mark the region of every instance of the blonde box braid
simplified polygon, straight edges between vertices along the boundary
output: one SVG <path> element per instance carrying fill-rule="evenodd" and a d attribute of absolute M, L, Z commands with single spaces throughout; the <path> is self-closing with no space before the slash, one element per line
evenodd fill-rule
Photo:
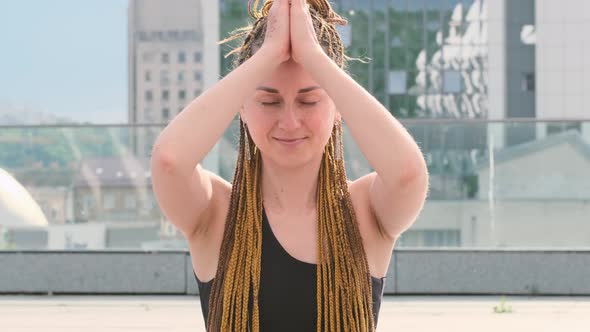
<path fill-rule="evenodd" d="M 361 332 L 374 331 L 371 279 L 367 260 L 348 188 L 342 149 L 342 123 L 336 122 L 329 143 L 325 147 L 319 174 L 317 197 L 318 227 L 317 302 L 317 331 L 356 331 Z M 257 150 L 245 124 L 240 119 L 240 137 L 237 162 L 234 176 L 229 210 L 225 225 L 218 266 L 209 301 L 207 331 L 249 331 L 258 332 L 260 328 L 258 300 L 260 285 L 262 234 L 261 154 Z M 308 0 L 318 38 L 327 55 L 345 70 L 348 58 L 334 24 L 346 25 L 347 21 L 336 14 L 326 0 Z M 267 14 L 272 5 L 272 0 L 266 0 L 261 10 L 257 11 L 259 0 L 249 0 L 248 9 L 251 16 L 255 21 L 253 25 L 235 30 L 234 35 L 220 42 L 224 43 L 239 38 L 243 38 L 242 46 L 235 49 L 226 56 L 237 53 L 234 68 L 246 61 L 262 44 L 265 35 Z"/>

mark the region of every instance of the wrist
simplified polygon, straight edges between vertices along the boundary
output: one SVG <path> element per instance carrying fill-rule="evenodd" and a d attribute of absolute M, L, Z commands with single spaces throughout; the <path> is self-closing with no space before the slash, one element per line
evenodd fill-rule
<path fill-rule="evenodd" d="M 252 57 L 260 58 L 260 62 L 261 61 L 265 63 L 271 68 L 277 68 L 281 63 L 285 61 L 285 60 L 276 55 L 271 52 L 266 48 L 265 49 L 264 45 L 256 51 Z"/>
<path fill-rule="evenodd" d="M 316 49 L 306 52 L 305 56 L 301 59 L 300 63 L 305 69 L 309 71 L 313 70 L 316 65 L 321 62 L 327 59 L 327 60 L 331 60 L 321 47 L 316 48 Z"/>

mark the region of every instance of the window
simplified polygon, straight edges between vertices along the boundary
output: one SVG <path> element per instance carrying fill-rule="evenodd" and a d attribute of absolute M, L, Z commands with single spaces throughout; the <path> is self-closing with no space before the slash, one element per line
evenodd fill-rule
<path fill-rule="evenodd" d="M 397 70 L 395 71 L 391 71 L 389 75 L 388 90 L 389 94 L 393 95 L 398 94 L 405 94 L 407 90 L 406 81 L 407 83 L 407 71 Z"/>
<path fill-rule="evenodd" d="M 178 71 L 178 76 L 177 78 L 178 82 L 183 82 L 184 80 L 185 75 L 184 71 L 180 71 L 179 73 Z"/>
<path fill-rule="evenodd" d="M 194 80 L 198 82 L 201 82 L 202 78 L 202 75 L 200 71 L 195 71 L 194 74 Z"/>
<path fill-rule="evenodd" d="M 194 62 L 197 63 L 201 63 L 202 61 L 202 56 L 201 52 L 195 52 L 194 55 Z"/>
<path fill-rule="evenodd" d="M 162 93 L 162 100 L 166 101 L 169 100 L 169 90 L 163 90 Z"/>
<path fill-rule="evenodd" d="M 184 90 L 179 90 L 178 93 L 178 97 L 180 100 L 184 100 L 186 97 L 186 91 Z"/>
<path fill-rule="evenodd" d="M 201 90 L 195 90 L 195 94 L 194 92 L 195 97 L 197 97 L 201 94 Z"/>
<path fill-rule="evenodd" d="M 128 193 L 124 195 L 126 196 L 125 197 L 124 201 L 125 205 L 125 209 L 129 209 L 128 210 L 137 208 L 136 207 L 136 199 L 133 193 Z"/>
<path fill-rule="evenodd" d="M 167 53 L 162 53 L 161 59 L 162 63 L 167 64 L 170 62 L 169 58 L 169 54 Z"/>
<path fill-rule="evenodd" d="M 558 134 L 563 132 L 572 131 L 572 130 L 577 131 L 581 134 L 581 122 L 560 122 L 556 123 L 547 123 L 547 134 L 549 135 L 553 135 Z"/>
<path fill-rule="evenodd" d="M 170 117 L 170 112 L 168 108 L 163 108 L 162 111 L 162 118 L 164 121 L 168 121 Z"/>
<path fill-rule="evenodd" d="M 85 194 L 87 195 L 83 195 L 83 200 L 82 204 L 83 206 L 83 210 L 87 211 L 90 209 L 94 208 L 94 198 L 92 194 Z"/>
<path fill-rule="evenodd" d="M 181 63 L 185 63 L 186 61 L 186 56 L 185 52 L 181 51 L 178 54 L 178 62 Z"/>
<path fill-rule="evenodd" d="M 436 32 L 436 31 L 440 30 L 440 19 L 436 19 L 430 20 L 427 22 L 426 22 L 425 26 L 427 30 Z"/>
<path fill-rule="evenodd" d="M 390 44 L 390 46 L 393 47 L 400 47 L 402 46 L 402 42 L 400 37 L 399 36 L 395 36 L 391 39 Z"/>
<path fill-rule="evenodd" d="M 455 70 L 445 70 L 443 73 L 443 93 L 462 93 L 462 77 L 460 72 Z"/>
<path fill-rule="evenodd" d="M 145 100 L 148 101 L 152 101 L 153 99 L 153 95 L 151 90 L 147 90 L 146 92 L 145 90 Z"/>
<path fill-rule="evenodd" d="M 115 205 L 115 195 L 112 193 L 105 193 L 103 199 L 103 209 L 105 210 L 109 210 L 114 209 Z"/>
<path fill-rule="evenodd" d="M 143 115 L 144 121 L 151 122 L 153 121 L 152 115 L 152 111 L 151 108 L 147 107 L 144 110 L 144 117 Z"/>
<path fill-rule="evenodd" d="M 151 73 L 150 71 L 146 71 L 145 74 L 145 80 L 146 82 L 150 82 L 151 80 Z"/>
<path fill-rule="evenodd" d="M 527 72 L 529 73 L 523 73 L 521 79 L 521 88 L 523 92 L 530 91 L 535 91 L 535 74 L 533 73 Z"/>
<path fill-rule="evenodd" d="M 156 54 L 155 53 L 150 51 L 151 52 L 145 52 L 142 57 L 144 62 L 148 63 L 153 62 L 154 62 L 155 58 L 156 58 Z"/>
<path fill-rule="evenodd" d="M 160 80 L 162 85 L 166 85 L 169 84 L 169 72 L 166 70 L 161 70 L 160 75 Z"/>
<path fill-rule="evenodd" d="M 396 247 L 461 247 L 461 234 L 460 230 L 450 229 L 440 229 L 438 230 L 408 230 L 402 233 L 397 242 Z"/>

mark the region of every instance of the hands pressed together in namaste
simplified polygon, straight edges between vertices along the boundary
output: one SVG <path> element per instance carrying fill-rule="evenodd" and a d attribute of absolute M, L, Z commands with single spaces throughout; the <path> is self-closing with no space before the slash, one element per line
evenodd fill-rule
<path fill-rule="evenodd" d="M 322 48 L 317 39 L 310 12 L 310 6 L 306 0 L 276 0 L 272 5 L 268 15 L 268 20 L 265 40 L 261 48 L 270 54 L 281 62 L 287 61 L 291 58 L 296 62 L 304 66 L 315 58 L 318 52 L 323 52 Z"/>

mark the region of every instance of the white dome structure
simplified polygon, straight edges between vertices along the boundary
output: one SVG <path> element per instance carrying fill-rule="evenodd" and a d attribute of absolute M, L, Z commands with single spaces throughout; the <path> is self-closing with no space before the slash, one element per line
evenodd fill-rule
<path fill-rule="evenodd" d="M 40 227 L 47 226 L 48 222 L 42 210 L 29 193 L 18 181 L 2 168 L 0 168 L 0 226 L 5 227 L 27 227 L 36 226 Z"/>

